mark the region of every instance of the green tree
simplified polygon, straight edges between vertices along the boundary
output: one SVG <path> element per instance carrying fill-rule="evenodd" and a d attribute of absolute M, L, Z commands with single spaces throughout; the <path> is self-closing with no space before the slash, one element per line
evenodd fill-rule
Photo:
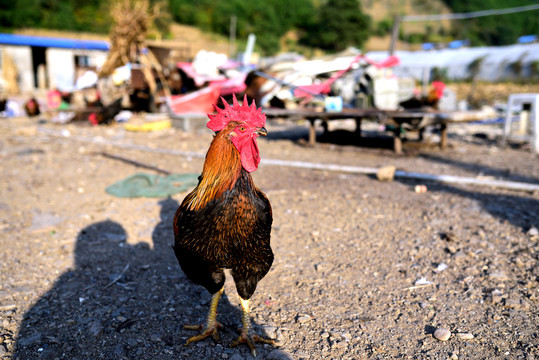
<path fill-rule="evenodd" d="M 369 37 L 370 31 L 371 21 L 370 17 L 362 12 L 358 0 L 328 0 L 325 4 L 320 7 L 318 19 L 312 26 L 307 37 L 303 39 L 306 44 L 312 46 L 317 47 L 331 51 L 339 51 L 351 46 L 361 48 Z"/>
<path fill-rule="evenodd" d="M 384 36 L 391 33 L 394 19 L 388 18 L 386 18 L 376 23 L 373 27 L 373 34 L 377 35 L 378 36 Z"/>
<path fill-rule="evenodd" d="M 315 11 L 310 0 L 297 0 L 292 2 L 284 0 L 270 0 L 263 2 L 254 2 L 242 0 L 233 0 L 225 2 L 220 2 L 214 14 L 214 26 L 213 30 L 219 33 L 229 35 L 229 27 L 230 17 L 234 15 L 237 19 L 237 31 L 238 39 L 246 39 L 251 32 L 257 35 L 257 47 L 265 54 L 273 54 L 279 51 L 280 47 L 280 39 L 288 30 L 295 29 L 301 29 L 309 20 L 315 16 Z"/>
<path fill-rule="evenodd" d="M 452 34 L 455 38 L 464 39 L 469 39 L 472 45 L 505 45 L 515 43 L 519 36 L 531 34 L 539 35 L 539 10 L 509 14 L 488 16 L 470 19 L 456 20 L 452 22 Z M 533 4 L 537 4 L 537 0 L 470 0 L 465 1 L 455 0 L 444 0 L 447 5 L 456 13 L 463 13 L 482 10 L 498 9 L 502 9 Z"/>
<path fill-rule="evenodd" d="M 237 18 L 236 33 L 239 41 L 245 41 L 250 33 L 257 35 L 257 49 L 266 54 L 273 54 L 279 51 L 280 45 L 280 39 L 288 30 L 304 28 L 306 23 L 316 15 L 311 0 L 269 0 L 265 1 L 237 0 L 218 1 L 204 0 L 169 0 L 169 6 L 174 19 L 181 23 L 196 26 L 202 29 L 229 36 L 230 19 L 233 15 Z"/>
<path fill-rule="evenodd" d="M 79 31 L 98 32 L 105 33 L 108 31 L 110 20 L 107 1 L 95 0 L 83 0 L 79 1 L 75 0 L 21 0 L 8 2 L 7 0 L 0 0 L 0 6 L 2 10 L 0 14 L 1 25 L 3 29 L 12 29 L 26 27 Z"/>

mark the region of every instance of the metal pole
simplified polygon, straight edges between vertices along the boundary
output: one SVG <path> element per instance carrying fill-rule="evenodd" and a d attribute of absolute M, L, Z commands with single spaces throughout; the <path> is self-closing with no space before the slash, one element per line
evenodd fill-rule
<path fill-rule="evenodd" d="M 391 40 L 390 44 L 389 53 L 390 56 L 394 54 L 397 38 L 398 40 L 399 30 L 400 24 L 402 19 L 400 15 L 395 15 L 394 20 L 391 37 Z"/>
<path fill-rule="evenodd" d="M 237 19 L 236 15 L 232 15 L 230 19 L 230 28 L 229 49 L 229 58 L 234 58 L 236 54 L 236 29 Z"/>
<path fill-rule="evenodd" d="M 248 37 L 246 49 L 243 55 L 243 62 L 242 60 L 243 65 L 247 65 L 250 64 L 251 58 L 253 53 L 256 40 L 256 35 L 252 33 L 248 35 Z"/>

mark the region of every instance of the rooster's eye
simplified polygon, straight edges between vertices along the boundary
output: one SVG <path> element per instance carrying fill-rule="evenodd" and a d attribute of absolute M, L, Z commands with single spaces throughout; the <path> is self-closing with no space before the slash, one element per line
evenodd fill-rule
<path fill-rule="evenodd" d="M 238 129 L 242 132 L 246 131 L 245 130 L 245 127 L 242 126 Z"/>

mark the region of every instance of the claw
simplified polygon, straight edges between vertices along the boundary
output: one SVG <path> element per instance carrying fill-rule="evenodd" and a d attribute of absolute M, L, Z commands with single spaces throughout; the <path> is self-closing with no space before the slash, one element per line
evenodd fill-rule
<path fill-rule="evenodd" d="M 219 334 L 218 330 L 222 328 L 221 324 L 215 321 L 215 322 L 209 325 L 201 334 L 191 337 L 187 339 L 184 345 L 187 345 L 193 342 L 196 342 L 205 339 L 211 335 L 216 342 L 219 338 Z M 203 331 L 203 326 L 201 325 L 184 325 L 184 329 L 190 330 L 194 330 Z"/>
<path fill-rule="evenodd" d="M 275 345 L 275 341 L 271 339 L 264 338 L 256 334 L 254 334 L 251 336 L 242 330 L 240 336 L 230 344 L 231 347 L 235 347 L 241 344 L 247 344 L 252 353 L 253 357 L 256 357 L 256 352 L 255 343 L 261 343 Z"/>
<path fill-rule="evenodd" d="M 217 316 L 217 308 L 220 296 L 221 296 L 224 290 L 223 288 L 213 295 L 207 320 L 205 330 L 202 325 L 184 325 L 184 329 L 201 331 L 204 330 L 201 334 L 188 338 L 184 345 L 188 345 L 188 344 L 202 340 L 210 336 L 212 336 L 215 341 L 219 340 L 219 335 L 218 330 L 223 326 L 216 320 Z"/>
<path fill-rule="evenodd" d="M 187 330 L 203 331 L 203 326 L 199 324 L 200 325 L 184 325 L 183 328 Z"/>
<path fill-rule="evenodd" d="M 263 338 L 256 334 L 250 335 L 250 329 L 249 306 L 249 300 L 242 299 L 240 295 L 240 301 L 242 309 L 242 322 L 243 326 L 240 331 L 240 336 L 234 341 L 230 345 L 231 347 L 235 347 L 241 344 L 247 344 L 252 353 L 253 357 L 256 357 L 256 352 L 255 343 L 275 344 L 274 340 Z"/>

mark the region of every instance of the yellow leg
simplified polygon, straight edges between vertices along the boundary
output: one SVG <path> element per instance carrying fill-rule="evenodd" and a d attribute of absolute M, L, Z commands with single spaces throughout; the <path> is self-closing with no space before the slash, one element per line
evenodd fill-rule
<path fill-rule="evenodd" d="M 260 337 L 256 334 L 252 335 L 250 333 L 251 328 L 251 324 L 249 312 L 249 300 L 245 300 L 240 297 L 240 301 L 242 309 L 242 327 L 240 336 L 236 340 L 231 343 L 231 346 L 234 347 L 239 345 L 243 343 L 246 343 L 250 349 L 253 356 L 256 357 L 256 349 L 254 344 L 257 343 L 276 344 L 273 340 Z"/>
<path fill-rule="evenodd" d="M 192 337 L 188 339 L 185 343 L 185 345 L 202 340 L 210 336 L 214 337 L 214 340 L 218 340 L 219 335 L 217 330 L 223 326 L 217 322 L 217 313 L 218 303 L 220 298 L 224 291 L 224 288 L 223 288 L 213 295 L 208 316 L 205 329 L 201 334 Z M 197 330 L 202 331 L 203 328 L 202 325 L 184 325 L 184 328 L 190 330 Z"/>

